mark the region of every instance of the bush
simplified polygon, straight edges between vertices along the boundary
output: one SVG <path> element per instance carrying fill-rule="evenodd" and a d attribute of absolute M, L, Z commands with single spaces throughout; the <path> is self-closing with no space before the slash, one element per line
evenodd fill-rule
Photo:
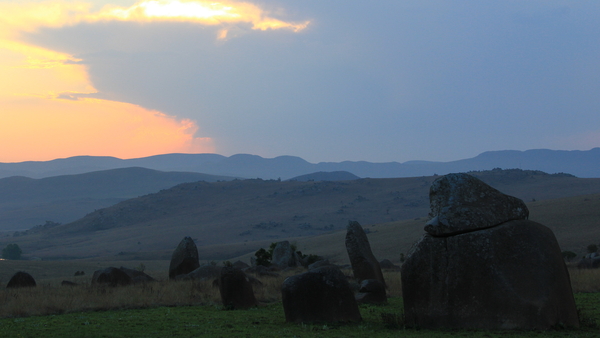
<path fill-rule="evenodd" d="M 13 243 L 11 243 L 6 246 L 2 251 L 2 258 L 7 259 L 13 260 L 17 260 L 21 259 L 22 251 L 18 245 Z"/>
<path fill-rule="evenodd" d="M 598 246 L 595 244 L 591 244 L 587 246 L 588 253 L 594 253 L 598 251 Z"/>
<path fill-rule="evenodd" d="M 272 257 L 272 253 L 267 251 L 263 248 L 260 248 L 255 254 L 256 260 L 256 264 L 259 265 L 266 266 L 270 266 Z"/>
<path fill-rule="evenodd" d="M 569 262 L 574 258 L 578 255 L 577 254 L 571 251 L 562 251 L 562 255 L 564 259 L 568 262 Z"/>

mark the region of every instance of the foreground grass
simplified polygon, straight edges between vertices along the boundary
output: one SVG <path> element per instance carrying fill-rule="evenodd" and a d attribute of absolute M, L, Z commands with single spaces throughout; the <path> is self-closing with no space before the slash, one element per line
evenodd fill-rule
<path fill-rule="evenodd" d="M 169 307 L 72 313 L 60 315 L 40 316 L 0 319 L 0 332 L 2 336 L 11 337 L 178 337 L 197 337 L 201 336 L 220 337 L 393 337 L 401 336 L 414 337 L 524 337 L 597 337 L 600 333 L 600 293 L 581 293 L 576 295 L 583 322 L 582 329 L 563 329 L 547 331 L 469 331 L 463 330 L 439 331 L 404 329 L 401 322 L 402 298 L 391 298 L 389 304 L 380 306 L 360 306 L 363 322 L 350 324 L 291 324 L 285 322 L 282 305 L 280 302 L 248 310 L 226 311 L 216 305 Z"/>

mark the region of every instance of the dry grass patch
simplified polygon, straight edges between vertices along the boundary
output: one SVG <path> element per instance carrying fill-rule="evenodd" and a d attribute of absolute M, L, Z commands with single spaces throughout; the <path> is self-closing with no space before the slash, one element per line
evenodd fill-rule
<path fill-rule="evenodd" d="M 584 292 L 600 292 L 600 269 L 584 269 L 570 268 L 569 270 L 573 292 L 575 293 Z"/>

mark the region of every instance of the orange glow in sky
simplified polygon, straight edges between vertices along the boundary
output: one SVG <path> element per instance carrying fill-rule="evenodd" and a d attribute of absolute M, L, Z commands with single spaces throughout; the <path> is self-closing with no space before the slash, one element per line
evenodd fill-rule
<path fill-rule="evenodd" d="M 227 36 L 228 24 L 247 23 L 255 30 L 284 29 L 299 31 L 306 27 L 308 22 L 297 24 L 285 22 L 271 18 L 256 6 L 248 3 L 197 1 L 171 1 L 154 0 L 140 2 L 128 8 L 108 6 L 96 13 L 91 13 L 91 5 L 83 2 L 54 1 L 29 3 L 0 3 L 0 145 L 0 162 L 15 162 L 31 160 L 43 160 L 80 155 L 97 155 L 130 158 L 173 152 L 188 153 L 215 152 L 214 139 L 194 136 L 199 129 L 197 122 L 172 116 L 165 112 L 152 111 L 132 104 L 89 98 L 70 100 L 63 97 L 77 98 L 77 94 L 93 94 L 97 92 L 89 78 L 87 68 L 70 55 L 28 44 L 20 40 L 20 32 L 33 32 L 42 27 L 61 27 L 83 22 L 112 21 L 189 21 L 205 25 L 222 25 L 214 39 L 223 39 Z"/>

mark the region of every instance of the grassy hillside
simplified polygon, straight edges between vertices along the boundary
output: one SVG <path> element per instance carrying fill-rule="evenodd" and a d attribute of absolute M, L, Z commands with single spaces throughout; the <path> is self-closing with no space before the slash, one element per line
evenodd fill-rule
<path fill-rule="evenodd" d="M 209 259 L 226 259 L 250 253 L 275 241 L 290 239 L 297 241 L 300 250 L 310 253 L 326 254 L 343 262 L 343 232 L 349 220 L 356 220 L 373 232 L 370 236 L 378 256 L 396 261 L 422 233 L 429 209 L 428 190 L 435 177 L 391 179 L 366 179 L 336 182 L 283 182 L 276 180 L 245 180 L 209 183 L 205 182 L 187 183 L 156 193 L 125 201 L 111 207 L 93 212 L 78 221 L 42 232 L 16 237 L 9 236 L 0 239 L 0 246 L 12 242 L 19 244 L 26 255 L 47 258 L 69 258 L 115 256 L 124 259 L 168 259 L 172 250 L 185 235 L 195 239 L 202 257 Z M 531 219 L 555 228 L 562 246 L 576 252 L 588 245 L 594 230 L 594 218 L 598 218 L 595 196 L 579 198 L 578 196 L 600 193 L 600 179 L 581 179 L 566 175 L 550 175 L 539 172 L 515 170 L 493 170 L 474 174 L 499 190 L 527 201 L 531 207 Z"/>
<path fill-rule="evenodd" d="M 180 183 L 200 181 L 214 182 L 218 180 L 231 180 L 231 177 L 217 176 L 196 173 L 182 172 L 163 172 L 142 168 L 133 167 L 85 173 L 86 174 L 58 176 L 40 179 L 35 179 L 24 177 L 12 177 L 0 179 L 0 230 L 28 229 L 36 225 L 43 224 L 46 220 L 62 223 L 70 222 L 82 217 L 91 211 L 113 205 L 121 201 L 172 187 Z"/>

